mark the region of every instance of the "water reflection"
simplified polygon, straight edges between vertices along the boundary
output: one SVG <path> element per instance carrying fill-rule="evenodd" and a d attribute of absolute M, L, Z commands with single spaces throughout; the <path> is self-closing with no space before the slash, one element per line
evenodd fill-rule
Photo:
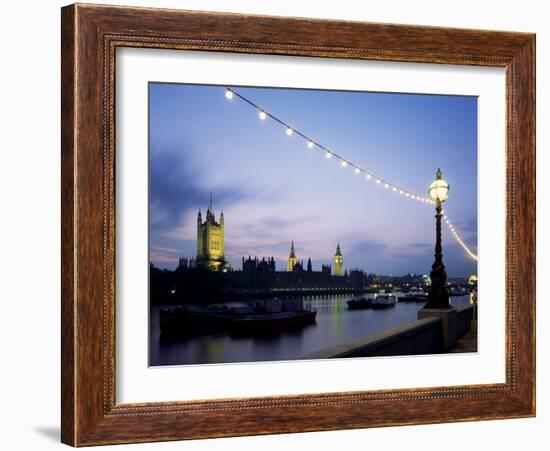
<path fill-rule="evenodd" d="M 218 334 L 193 338 L 161 339 L 158 320 L 159 307 L 152 307 L 150 330 L 150 364 L 154 366 L 165 365 L 219 363 L 287 360 L 298 359 L 306 355 L 334 345 L 352 340 L 397 326 L 417 319 L 417 309 L 422 308 L 423 303 L 407 302 L 398 303 L 395 308 L 383 310 L 357 310 L 351 311 L 347 309 L 347 301 L 353 297 L 349 295 L 326 295 L 322 296 L 304 298 L 304 305 L 317 310 L 316 322 L 301 329 L 282 332 L 271 336 L 253 337 L 232 337 L 227 334 Z M 470 295 L 451 298 L 453 305 L 459 307 L 470 303 Z"/>

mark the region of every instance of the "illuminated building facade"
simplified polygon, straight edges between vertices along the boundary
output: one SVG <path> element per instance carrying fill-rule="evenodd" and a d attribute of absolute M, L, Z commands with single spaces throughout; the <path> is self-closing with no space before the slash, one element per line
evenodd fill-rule
<path fill-rule="evenodd" d="M 338 243 L 336 251 L 334 258 L 334 275 L 337 276 L 342 276 L 344 275 L 343 262 L 343 257 L 340 248 L 339 243 Z"/>
<path fill-rule="evenodd" d="M 199 209 L 197 220 L 197 256 L 196 260 L 198 265 L 213 270 L 222 270 L 226 265 L 224 254 L 224 216 L 223 211 L 220 213 L 219 222 L 216 221 L 212 206 L 212 202 L 210 199 L 210 204 L 206 214 L 206 218 L 203 223 L 201 211 Z"/>
<path fill-rule="evenodd" d="M 294 243 L 292 240 L 290 254 L 288 258 L 287 269 L 288 273 L 294 271 L 294 269 L 297 263 L 297 260 L 294 247 Z"/>

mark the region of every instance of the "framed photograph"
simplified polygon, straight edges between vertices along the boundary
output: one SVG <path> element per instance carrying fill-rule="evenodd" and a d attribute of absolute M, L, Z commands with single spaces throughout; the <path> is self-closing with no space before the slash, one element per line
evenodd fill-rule
<path fill-rule="evenodd" d="M 535 416 L 535 38 L 533 34 L 76 4 L 62 8 L 62 442 L 80 446 Z"/>

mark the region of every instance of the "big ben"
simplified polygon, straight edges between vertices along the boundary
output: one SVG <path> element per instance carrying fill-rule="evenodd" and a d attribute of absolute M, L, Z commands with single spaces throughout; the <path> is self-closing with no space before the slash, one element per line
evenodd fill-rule
<path fill-rule="evenodd" d="M 339 243 L 338 243 L 335 256 L 334 257 L 334 275 L 337 276 L 343 276 L 344 273 L 343 268 L 343 257 L 340 248 Z"/>

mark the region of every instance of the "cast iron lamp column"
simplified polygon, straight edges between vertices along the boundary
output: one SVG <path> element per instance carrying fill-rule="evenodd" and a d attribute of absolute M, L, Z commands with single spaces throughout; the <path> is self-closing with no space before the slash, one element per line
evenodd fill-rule
<path fill-rule="evenodd" d="M 435 258 L 430 275 L 431 280 L 431 284 L 428 295 L 428 301 L 424 308 L 427 309 L 449 309 L 451 306 L 447 289 L 447 275 L 443 261 L 441 238 L 441 228 L 442 204 L 448 197 L 450 187 L 446 181 L 442 179 L 442 175 L 439 167 L 436 173 L 436 179 L 430 186 L 428 190 L 431 199 L 435 201 L 436 209 L 436 231 Z"/>

